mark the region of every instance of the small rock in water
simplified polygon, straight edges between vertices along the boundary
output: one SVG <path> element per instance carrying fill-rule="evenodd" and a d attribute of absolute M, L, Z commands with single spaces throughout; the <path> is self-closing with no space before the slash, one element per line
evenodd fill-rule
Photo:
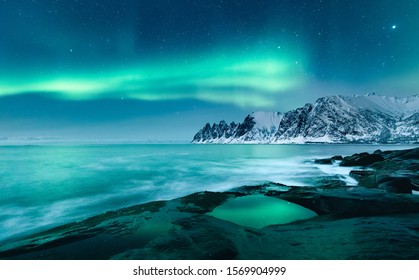
<path fill-rule="evenodd" d="M 334 156 L 330 159 L 335 160 L 340 160 L 338 161 L 343 160 L 343 157 L 341 155 L 337 155 L 335 156 Z"/>
<path fill-rule="evenodd" d="M 333 164 L 334 161 L 339 161 L 343 160 L 343 157 L 339 155 L 337 155 L 330 158 L 316 159 L 313 161 L 318 164 Z"/>
<path fill-rule="evenodd" d="M 322 159 L 315 159 L 315 161 L 313 161 L 317 164 L 332 164 L 332 159 L 330 158 L 326 158 Z"/>

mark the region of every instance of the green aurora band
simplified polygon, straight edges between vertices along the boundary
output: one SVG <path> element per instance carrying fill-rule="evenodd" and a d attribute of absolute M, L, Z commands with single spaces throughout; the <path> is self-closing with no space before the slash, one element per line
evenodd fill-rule
<path fill-rule="evenodd" d="M 44 74 L 40 76 L 21 79 L 14 78 L 0 79 L 0 96 L 13 95 L 29 93 L 41 93 L 53 98 L 68 100 L 121 99 L 133 99 L 149 101 L 192 99 L 216 103 L 232 104 L 241 107 L 250 106 L 264 108 L 274 107 L 277 99 L 272 96 L 297 88 L 304 84 L 305 76 L 303 67 L 304 63 L 301 55 L 268 54 L 262 55 L 260 51 L 251 55 L 232 53 L 210 55 L 200 59 L 193 60 L 189 57 L 181 57 L 163 62 L 156 61 L 149 63 L 141 63 L 124 69 L 110 68 L 105 71 L 73 71 L 67 74 Z"/>

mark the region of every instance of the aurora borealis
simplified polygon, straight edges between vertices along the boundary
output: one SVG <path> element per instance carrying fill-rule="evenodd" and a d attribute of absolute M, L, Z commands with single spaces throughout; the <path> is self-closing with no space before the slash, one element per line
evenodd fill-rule
<path fill-rule="evenodd" d="M 266 96 L 295 87 L 301 78 L 298 73 L 299 69 L 285 59 L 265 58 L 256 57 L 248 60 L 235 57 L 231 58 L 225 57 L 214 57 L 210 59 L 197 61 L 192 63 L 178 62 L 168 63 L 163 66 L 148 65 L 138 66 L 121 71 L 114 71 L 110 70 L 100 74 L 94 73 L 88 74 L 54 75 L 40 79 L 30 79 L 24 83 L 20 81 L 13 83 L 6 83 L 0 89 L 3 95 L 12 95 L 27 92 L 42 92 L 48 96 L 71 100 L 88 100 L 102 98 L 118 98 L 136 99 L 148 101 L 195 98 L 199 100 L 223 103 L 230 103 L 240 106 L 252 105 L 259 106 L 271 106 L 270 100 Z M 247 94 L 243 96 L 235 96 L 236 87 L 244 90 Z"/>
<path fill-rule="evenodd" d="M 261 110 L 285 111 L 325 95 L 377 93 L 401 96 L 419 93 L 419 41 L 416 34 L 419 29 L 419 2 L 414 0 L 400 1 L 387 0 L 355 1 L 332 0 L 328 1 L 278 0 L 239 1 L 169 0 L 83 1 L 79 0 L 0 0 L 0 137 L 41 136 L 80 138 L 113 137 L 140 139 L 189 139 L 194 131 L 204 123 L 222 119 L 239 121 L 250 111 Z"/>

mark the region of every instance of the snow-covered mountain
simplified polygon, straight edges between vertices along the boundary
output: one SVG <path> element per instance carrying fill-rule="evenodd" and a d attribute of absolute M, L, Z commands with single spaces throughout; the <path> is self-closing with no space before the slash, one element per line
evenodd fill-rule
<path fill-rule="evenodd" d="M 303 107 L 283 113 L 275 112 L 255 112 L 247 116 L 243 122 L 238 124 L 234 123 L 228 124 L 224 121 L 211 126 L 208 122 L 194 137 L 192 143 L 262 143 L 266 144 L 317 143 L 419 143 L 419 95 L 402 98 L 369 94 L 364 96 L 331 96 L 320 98 L 313 104 L 308 103 Z"/>

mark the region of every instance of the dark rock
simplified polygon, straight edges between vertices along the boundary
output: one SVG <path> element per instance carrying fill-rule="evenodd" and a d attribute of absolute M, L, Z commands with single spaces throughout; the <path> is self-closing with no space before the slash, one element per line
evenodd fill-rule
<path fill-rule="evenodd" d="M 343 157 L 339 155 L 335 156 L 334 156 L 330 158 L 316 159 L 314 161 L 315 163 L 320 164 L 331 164 L 335 161 L 339 161 L 343 160 Z"/>
<path fill-rule="evenodd" d="M 340 155 L 336 155 L 338 156 L 334 156 L 330 159 L 335 160 L 340 160 L 338 161 L 343 160 L 343 157 Z"/>
<path fill-rule="evenodd" d="M 229 125 L 223 120 L 218 123 L 217 125 L 215 122 L 212 126 L 208 123 L 206 123 L 204 127 L 198 132 L 196 133 L 194 137 L 193 142 L 197 143 L 210 140 L 215 140 L 221 138 L 229 138 L 233 136 L 236 132 L 238 125 L 233 122 Z"/>
<path fill-rule="evenodd" d="M 415 177 L 410 178 L 410 181 L 412 185 L 412 190 L 417 191 L 419 191 L 419 176 Z"/>
<path fill-rule="evenodd" d="M 384 157 L 382 155 L 378 154 L 360 153 L 362 154 L 355 154 L 351 156 L 344 157 L 341 163 L 340 162 L 340 166 L 368 166 L 372 164 L 377 162 L 384 161 Z"/>
<path fill-rule="evenodd" d="M 384 260 L 419 259 L 419 241 L 417 237 L 419 233 L 419 214 L 411 215 L 362 217 L 334 220 L 319 218 L 310 220 L 300 223 L 270 226 L 259 230 L 250 230 L 212 219 L 198 219 L 192 222 L 196 225 L 195 229 L 175 233 L 158 242 L 152 242 L 139 249 L 116 256 L 117 259 L 163 259 L 167 260 L 178 259 L 207 259 L 216 256 L 220 259 L 267 260 L 283 259 L 336 260 L 357 260 L 361 259 Z M 212 235 L 219 231 L 221 235 Z M 198 235 L 197 231 L 202 231 Z M 205 254 L 209 250 L 210 254 Z"/>
<path fill-rule="evenodd" d="M 253 194 L 266 194 L 267 192 L 271 192 L 271 191 L 275 193 L 278 192 L 286 192 L 293 188 L 293 187 L 288 186 L 283 184 L 271 182 L 267 182 L 261 185 L 247 185 L 235 188 L 234 188 L 230 191 L 240 193 L 240 195 L 244 195 L 244 194 L 248 195 Z"/>
<path fill-rule="evenodd" d="M 419 148 L 414 148 L 416 149 L 402 150 L 377 152 L 377 154 L 382 156 L 386 159 L 383 161 L 378 161 L 368 166 L 375 170 L 375 178 L 366 176 L 365 178 L 370 180 L 370 182 L 375 179 L 376 187 L 387 192 L 412 194 L 412 190 L 416 190 L 415 183 L 415 178 L 419 178 Z"/>
<path fill-rule="evenodd" d="M 412 189 L 416 188 L 415 187 L 411 182 L 410 178 L 406 177 L 388 177 L 381 179 L 378 183 L 378 188 L 383 189 L 389 192 L 410 194 L 412 193 Z"/>
<path fill-rule="evenodd" d="M 349 174 L 351 177 L 358 181 L 359 185 L 365 187 L 372 188 L 376 188 L 377 186 L 375 174 L 376 173 L 375 170 L 351 170 Z"/>
<path fill-rule="evenodd" d="M 405 160 L 419 160 L 419 148 L 417 148 L 415 149 L 409 150 L 401 157 Z M 415 170 L 418 171 L 419 171 L 419 170 Z"/>
<path fill-rule="evenodd" d="M 374 189 L 367 189 L 360 187 L 355 188 L 341 189 L 323 191 L 310 189 L 311 190 L 302 190 L 296 188 L 286 193 L 278 193 L 273 196 L 295 203 L 310 209 L 321 215 L 331 214 L 346 217 L 352 217 L 369 216 L 390 214 L 411 213 L 419 213 L 419 197 L 413 196 L 399 196 L 395 194 L 387 193 Z"/>
<path fill-rule="evenodd" d="M 254 117 L 250 115 L 248 115 L 245 119 L 243 123 L 238 125 L 236 135 L 236 137 L 240 137 L 242 136 L 252 129 L 255 124 Z"/>
<path fill-rule="evenodd" d="M 234 243 L 235 235 L 228 232 L 228 227 L 239 227 L 232 224 L 204 215 L 179 220 L 174 222 L 177 227 L 168 235 L 157 238 L 142 248 L 135 249 L 113 256 L 113 259 L 129 259 L 166 260 L 170 259 L 185 260 L 228 260 L 235 259 L 239 252 Z"/>
<path fill-rule="evenodd" d="M 358 180 L 359 179 L 361 178 L 370 176 L 375 174 L 375 171 L 373 170 L 352 170 L 349 175 L 353 178 Z"/>
<path fill-rule="evenodd" d="M 262 231 L 271 238 L 267 241 L 262 238 L 248 241 L 248 248 L 252 248 L 251 244 L 258 242 L 258 246 L 264 248 L 262 255 L 266 258 L 274 259 L 279 257 L 283 259 L 316 259 L 335 260 L 339 259 L 354 260 L 384 260 L 419 259 L 419 241 L 418 237 L 419 231 L 419 214 L 401 215 L 361 217 L 328 221 L 321 219 L 313 219 L 300 224 L 280 225 L 269 227 Z M 257 255 L 253 250 L 245 256 L 243 252 L 240 256 L 245 259 Z"/>
<path fill-rule="evenodd" d="M 330 158 L 326 158 L 322 159 L 315 159 L 315 161 L 313 161 L 317 164 L 332 164 L 332 159 Z"/>
<path fill-rule="evenodd" d="M 314 178 L 314 185 L 319 187 L 321 188 L 325 188 L 329 189 L 334 188 L 340 188 L 345 187 L 348 185 L 347 184 L 344 180 L 343 182 L 343 177 L 339 175 L 336 175 L 332 176 L 326 176 L 322 177 Z"/>
<path fill-rule="evenodd" d="M 180 198 L 181 206 L 178 207 L 178 210 L 182 212 L 197 213 L 201 214 L 206 213 L 212 211 L 216 207 L 224 203 L 227 199 L 238 196 L 241 196 L 242 194 L 227 192 L 219 193 L 221 192 L 199 192 Z"/>

